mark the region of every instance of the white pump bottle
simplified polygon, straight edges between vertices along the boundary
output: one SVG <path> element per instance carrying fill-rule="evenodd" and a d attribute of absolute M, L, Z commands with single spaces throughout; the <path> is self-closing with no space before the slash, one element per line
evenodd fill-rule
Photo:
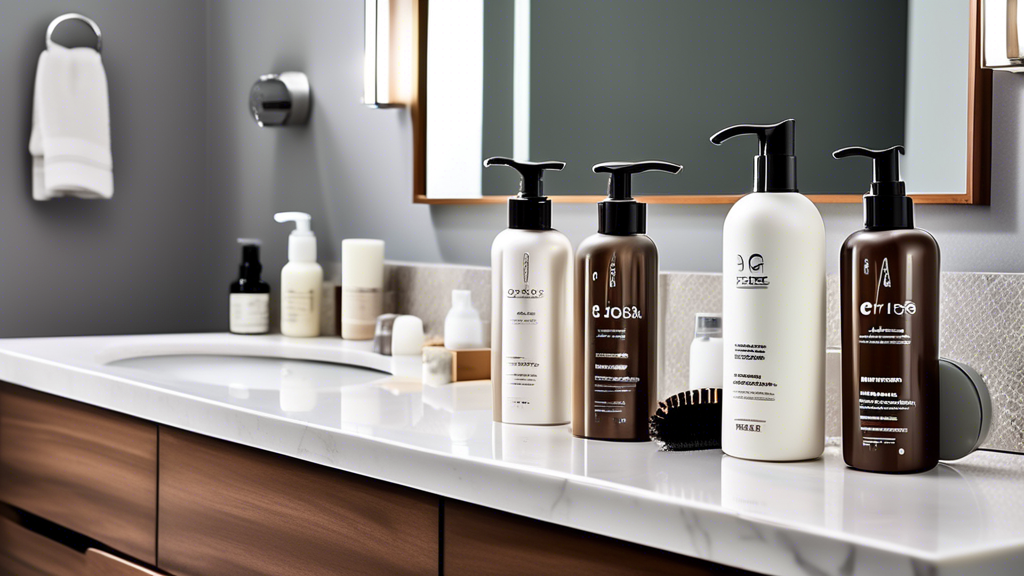
<path fill-rule="evenodd" d="M 753 192 L 740 199 L 729 212 L 723 229 L 723 363 L 722 450 L 731 457 L 764 461 L 791 461 L 815 459 L 823 453 L 825 434 L 825 335 L 826 313 L 825 234 L 821 216 L 811 200 L 799 193 L 796 185 L 795 120 L 789 120 L 773 125 L 735 125 L 714 135 L 711 140 L 716 145 L 736 135 L 753 134 L 759 138 L 759 154 L 755 157 Z"/>
<path fill-rule="evenodd" d="M 294 222 L 296 227 L 289 236 L 288 251 L 289 262 L 283 267 L 281 274 L 281 331 L 283 335 L 291 337 L 319 337 L 320 325 L 320 312 L 323 278 L 323 269 L 316 261 L 317 252 L 316 239 L 311 229 L 311 215 L 300 212 L 283 212 L 275 214 L 274 219 L 279 223 Z"/>

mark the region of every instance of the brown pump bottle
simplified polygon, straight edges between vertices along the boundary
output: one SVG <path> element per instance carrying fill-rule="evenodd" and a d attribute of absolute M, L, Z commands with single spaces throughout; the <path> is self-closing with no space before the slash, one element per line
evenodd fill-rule
<path fill-rule="evenodd" d="M 631 175 L 650 170 L 678 173 L 683 167 L 672 163 L 649 161 L 633 163 L 606 163 L 593 166 L 594 173 L 609 173 L 608 198 L 598 203 L 599 221 L 598 233 L 584 240 L 576 251 L 575 282 L 575 338 L 572 431 L 575 436 L 590 439 L 633 441 L 649 441 L 648 422 L 657 405 L 657 306 L 659 265 L 656 245 L 646 234 L 646 206 L 631 197 Z"/>
<path fill-rule="evenodd" d="M 843 453 L 846 464 L 860 470 L 889 473 L 923 472 L 937 465 L 939 448 L 939 396 L 938 369 L 940 256 L 937 243 L 928 232 L 913 227 L 913 203 L 899 177 L 899 157 L 904 148 L 898 146 L 884 150 L 871 150 L 855 147 L 835 151 L 834 157 L 865 156 L 874 160 L 874 177 L 870 192 L 864 196 L 865 229 L 851 234 L 842 247 L 841 260 Z"/>

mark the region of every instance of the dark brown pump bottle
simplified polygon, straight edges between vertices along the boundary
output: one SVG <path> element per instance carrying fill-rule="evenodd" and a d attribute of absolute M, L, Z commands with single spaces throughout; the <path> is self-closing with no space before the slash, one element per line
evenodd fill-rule
<path fill-rule="evenodd" d="M 865 228 L 848 237 L 841 250 L 843 454 L 846 464 L 859 470 L 889 473 L 923 472 L 937 465 L 939 449 L 939 395 L 938 370 L 940 257 L 937 242 L 928 232 L 913 227 L 913 204 L 899 175 L 899 157 L 904 148 L 898 146 L 884 150 L 871 150 L 855 147 L 835 151 L 834 157 L 864 156 L 874 159 L 874 177 L 870 192 L 864 196 Z"/>
<path fill-rule="evenodd" d="M 603 163 L 593 167 L 594 173 L 609 173 L 608 198 L 598 203 L 598 233 L 584 240 L 576 251 L 575 280 L 575 336 L 572 431 L 575 436 L 590 439 L 633 441 L 649 441 L 648 421 L 657 406 L 657 335 L 658 255 L 656 245 L 646 234 L 646 206 L 631 197 L 631 175 L 650 170 L 678 173 L 682 167 L 672 163 L 649 161 L 633 163 Z"/>

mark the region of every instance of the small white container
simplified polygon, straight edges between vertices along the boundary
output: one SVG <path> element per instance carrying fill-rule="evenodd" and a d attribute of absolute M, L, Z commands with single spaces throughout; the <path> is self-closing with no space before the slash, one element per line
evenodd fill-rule
<path fill-rule="evenodd" d="M 689 389 L 694 390 L 705 388 L 722 388 L 723 382 L 722 372 L 723 362 L 722 318 L 720 314 L 696 313 L 694 338 L 690 347 L 689 378 Z"/>
<path fill-rule="evenodd" d="M 425 338 L 422 320 L 418 317 L 410 315 L 400 315 L 395 319 L 392 330 L 392 356 L 421 356 Z"/>
<path fill-rule="evenodd" d="M 467 290 L 452 290 L 452 307 L 446 316 L 444 328 L 444 346 L 451 350 L 460 350 L 485 348 L 484 329 L 479 313 L 472 305 L 471 292 Z"/>
<path fill-rule="evenodd" d="M 371 340 L 374 336 L 376 320 L 383 310 L 384 241 L 375 239 L 344 239 L 342 243 L 342 292 L 341 315 L 341 337 L 348 340 Z"/>

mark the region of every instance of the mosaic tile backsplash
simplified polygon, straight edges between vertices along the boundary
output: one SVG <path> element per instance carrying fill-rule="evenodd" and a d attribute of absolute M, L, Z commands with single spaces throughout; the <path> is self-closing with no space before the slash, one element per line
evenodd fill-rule
<path fill-rule="evenodd" d="M 968 363 L 983 375 L 990 389 L 996 418 L 984 448 L 1024 453 L 1024 274 L 942 273 L 940 354 L 944 357 Z M 721 312 L 721 274 L 666 272 L 660 276 L 661 312 L 659 327 L 661 334 L 659 396 L 663 398 L 688 388 L 689 349 L 693 336 L 695 314 L 699 312 Z M 441 336 L 453 289 L 471 289 L 473 303 L 486 322 L 490 317 L 490 270 L 483 267 L 389 263 L 387 270 L 390 289 L 395 291 L 397 311 L 423 318 L 427 334 Z M 827 289 L 826 431 L 829 436 L 840 436 L 840 322 L 838 277 L 829 275 Z"/>

